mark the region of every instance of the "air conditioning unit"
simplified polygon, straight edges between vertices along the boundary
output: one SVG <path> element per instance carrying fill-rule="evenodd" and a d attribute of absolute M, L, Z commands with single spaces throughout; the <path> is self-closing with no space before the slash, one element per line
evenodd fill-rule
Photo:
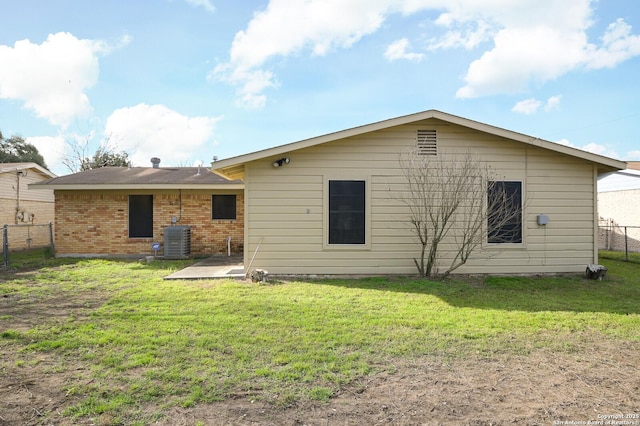
<path fill-rule="evenodd" d="M 173 226 L 164 228 L 164 258 L 189 258 L 191 251 L 191 230 L 189 226 Z"/>

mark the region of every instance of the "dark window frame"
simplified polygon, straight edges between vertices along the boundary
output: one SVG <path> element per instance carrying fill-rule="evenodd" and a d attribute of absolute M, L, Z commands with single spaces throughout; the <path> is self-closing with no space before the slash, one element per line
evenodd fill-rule
<path fill-rule="evenodd" d="M 237 220 L 237 194 L 213 194 L 211 198 L 211 220 Z"/>
<path fill-rule="evenodd" d="M 129 238 L 153 238 L 153 195 L 143 194 L 141 195 L 129 195 L 128 200 L 128 234 Z"/>
<path fill-rule="evenodd" d="M 328 184 L 328 209 L 327 240 L 328 246 L 356 246 L 363 247 L 367 245 L 367 184 L 365 179 L 329 179 Z"/>
<path fill-rule="evenodd" d="M 487 243 L 499 245 L 508 244 L 513 244 L 522 245 L 524 242 L 524 209 L 523 205 L 524 193 L 524 185 L 522 180 L 501 180 L 490 182 L 487 197 Z M 491 211 L 492 207 L 503 206 L 506 210 L 502 212 Z M 498 202 L 502 199 L 503 203 Z"/>

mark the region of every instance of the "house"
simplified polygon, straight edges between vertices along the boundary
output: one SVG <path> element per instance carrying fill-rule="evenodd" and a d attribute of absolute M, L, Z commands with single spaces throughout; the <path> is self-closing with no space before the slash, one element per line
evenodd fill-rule
<path fill-rule="evenodd" d="M 177 256 L 241 253 L 243 248 L 243 221 L 244 214 L 243 183 L 219 177 L 200 167 L 159 167 L 159 160 L 154 158 L 154 167 L 109 167 L 94 169 L 51 179 L 31 187 L 52 190 L 55 197 L 55 256 L 124 256 L 164 254 L 166 230 L 180 239 Z"/>
<path fill-rule="evenodd" d="M 601 249 L 620 251 L 640 251 L 640 163 L 629 161 L 627 169 L 601 175 L 598 179 L 598 205 L 600 220 L 599 242 Z"/>
<path fill-rule="evenodd" d="M 33 162 L 25 162 L 21 163 L 0 163 L 0 203 L 3 207 L 0 211 L 0 226 L 8 224 L 9 250 L 21 250 L 36 246 L 48 245 L 49 241 L 49 229 L 34 228 L 34 225 L 45 225 L 54 221 L 54 198 L 52 190 L 44 191 L 32 191 L 28 189 L 30 184 L 54 178 L 55 174 Z"/>
<path fill-rule="evenodd" d="M 624 168 L 626 163 L 435 110 L 429 110 L 214 162 L 211 170 L 226 179 L 243 179 L 245 210 L 244 254 L 245 270 L 265 269 L 271 274 L 333 275 L 352 274 L 378 275 L 387 274 L 416 274 L 414 258 L 419 257 L 420 246 L 408 223 L 409 212 L 402 203 L 390 196 L 390 191 L 401 190 L 405 185 L 399 163 L 399 155 L 419 143 L 426 143 L 425 156 L 463 155 L 470 151 L 493 167 L 521 196 L 522 202 L 519 239 L 510 241 L 492 242 L 485 240 L 465 265 L 456 271 L 462 273 L 551 273 L 584 271 L 586 265 L 598 261 L 597 230 L 597 176 Z M 445 257 L 452 256 L 450 240 L 442 244 Z M 343 237 L 346 228 L 359 230 Z M 334 211 L 329 212 L 331 202 L 339 207 Z M 344 214 L 339 211 L 341 207 L 350 210 Z"/>

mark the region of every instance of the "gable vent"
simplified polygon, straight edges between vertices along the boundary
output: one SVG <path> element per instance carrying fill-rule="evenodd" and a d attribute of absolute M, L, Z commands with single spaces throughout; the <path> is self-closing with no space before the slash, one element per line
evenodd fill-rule
<path fill-rule="evenodd" d="M 417 130 L 417 147 L 419 155 L 437 155 L 437 134 L 436 130 Z"/>

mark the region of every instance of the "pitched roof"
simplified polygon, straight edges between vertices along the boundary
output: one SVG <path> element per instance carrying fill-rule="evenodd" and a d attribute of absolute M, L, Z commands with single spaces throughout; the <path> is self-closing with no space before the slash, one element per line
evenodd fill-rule
<path fill-rule="evenodd" d="M 608 173 L 598 177 L 598 192 L 605 192 L 629 190 L 636 190 L 640 189 L 640 170 L 636 170 L 629 168 L 624 170 Z"/>
<path fill-rule="evenodd" d="M 13 172 L 24 170 L 35 169 L 43 175 L 52 178 L 56 177 L 56 175 L 47 169 L 33 162 L 18 162 L 16 163 L 0 163 L 0 173 L 4 173 Z"/>
<path fill-rule="evenodd" d="M 76 173 L 51 179 L 35 184 L 30 185 L 31 188 L 41 188 L 65 190 L 119 189 L 243 189 L 243 181 L 231 180 L 213 174 L 203 167 L 163 167 L 159 168 L 147 167 L 104 167 Z"/>
<path fill-rule="evenodd" d="M 435 110 L 429 110 L 421 112 L 403 116 L 348 129 L 263 150 L 217 161 L 212 163 L 212 172 L 231 179 L 244 178 L 244 164 L 253 161 L 276 155 L 281 155 L 292 151 L 367 133 L 428 119 L 436 119 L 512 140 L 586 160 L 597 164 L 599 173 L 603 173 L 626 168 L 626 163 L 613 159 L 523 134 Z"/>

